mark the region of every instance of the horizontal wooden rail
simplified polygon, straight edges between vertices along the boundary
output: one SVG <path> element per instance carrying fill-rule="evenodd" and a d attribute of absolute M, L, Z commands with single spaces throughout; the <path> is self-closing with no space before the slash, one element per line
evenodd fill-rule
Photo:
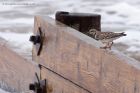
<path fill-rule="evenodd" d="M 90 93 L 88 92 L 95 93 L 139 93 L 140 91 L 140 63 L 136 61 L 121 54 L 113 52 L 114 51 L 100 49 L 99 47 L 103 45 L 99 43 L 99 42 L 79 32 L 78 31 L 58 22 L 55 20 L 48 17 L 42 17 L 38 16 L 36 17 L 35 18 L 35 27 L 34 34 L 38 34 L 38 28 L 41 27 L 42 31 L 45 35 L 45 36 L 42 49 L 39 56 L 37 56 L 37 50 L 36 46 L 34 46 L 33 53 L 33 59 L 51 70 L 55 72 L 55 73 L 54 73 L 50 72 L 47 71 L 49 70 L 43 70 L 44 76 L 44 78 L 47 78 L 49 83 L 53 85 L 51 86 L 56 90 L 51 92 L 54 93 L 67 93 Z M 81 86 L 79 89 L 83 88 L 84 89 L 89 90 L 87 91 L 79 91 L 77 86 Z M 55 74 L 56 73 L 58 74 L 64 77 L 68 80 L 62 80 L 62 77 L 60 77 Z M 75 83 L 74 84 L 68 81 L 69 80 L 70 80 Z M 75 84 L 78 84 L 75 88 Z"/>

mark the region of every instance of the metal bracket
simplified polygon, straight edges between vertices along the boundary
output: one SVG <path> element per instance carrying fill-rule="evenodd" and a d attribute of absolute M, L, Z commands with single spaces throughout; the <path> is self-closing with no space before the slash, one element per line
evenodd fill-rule
<path fill-rule="evenodd" d="M 37 35 L 34 35 L 30 36 L 29 42 L 30 40 L 35 46 L 36 44 L 37 56 L 41 55 L 40 54 L 43 46 L 43 42 L 44 40 L 45 34 L 43 34 L 41 27 L 39 27 L 37 33 Z"/>
<path fill-rule="evenodd" d="M 35 74 L 37 78 L 38 82 L 31 83 L 29 86 L 29 89 L 34 91 L 36 93 L 47 93 L 47 88 L 46 90 L 47 86 L 47 80 L 46 79 L 42 80 L 39 79 L 37 73 L 35 73 Z"/>
<path fill-rule="evenodd" d="M 34 91 L 36 93 L 47 93 L 47 80 L 46 79 L 42 80 L 41 77 L 41 66 L 39 64 L 40 72 L 40 79 L 37 73 L 35 73 L 35 75 L 37 79 L 38 82 L 31 83 L 29 86 L 29 89 Z"/>

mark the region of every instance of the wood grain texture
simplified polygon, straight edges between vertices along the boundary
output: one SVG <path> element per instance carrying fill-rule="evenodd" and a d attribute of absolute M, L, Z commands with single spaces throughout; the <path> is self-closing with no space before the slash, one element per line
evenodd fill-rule
<path fill-rule="evenodd" d="M 24 92 L 29 90 L 29 83 L 32 83 L 34 81 L 35 71 L 37 71 L 36 67 L 29 61 L 23 58 L 8 48 L 8 46 L 3 43 L 5 42 L 0 41 L 0 51 L 1 49 L 0 54 L 0 82 L 3 82 L 13 89 L 14 90 L 10 90 L 11 92 L 13 91 L 13 93 L 17 92 L 20 93 L 24 91 Z M 7 88 L 6 90 L 8 90 Z"/>
<path fill-rule="evenodd" d="M 36 56 L 37 49 L 36 51 L 35 45 L 33 51 L 33 56 L 34 60 L 44 65 L 54 71 L 60 74 L 66 78 L 73 81 L 74 82 L 80 86 L 81 86 L 93 93 L 140 93 L 140 63 L 132 59 L 118 53 L 116 53 L 112 51 L 106 51 L 99 48 L 101 44 L 93 39 L 85 35 L 54 20 L 48 17 L 36 17 L 35 20 L 35 29 L 34 33 L 38 33 L 37 32 L 38 27 L 41 27 L 43 32 L 45 33 L 45 38 L 42 51 L 40 56 Z M 62 93 L 70 93 L 68 92 L 59 92 Z M 66 82 L 62 82 L 62 84 L 64 83 Z"/>
<path fill-rule="evenodd" d="M 47 78 L 47 82 L 48 90 L 52 90 L 50 91 L 47 92 L 49 93 L 90 93 L 86 90 L 85 90 L 82 88 L 78 86 L 67 80 L 56 74 L 55 74 L 52 72 L 46 69 L 42 69 L 42 73 L 43 77 L 41 78 L 45 78 L 43 79 Z"/>

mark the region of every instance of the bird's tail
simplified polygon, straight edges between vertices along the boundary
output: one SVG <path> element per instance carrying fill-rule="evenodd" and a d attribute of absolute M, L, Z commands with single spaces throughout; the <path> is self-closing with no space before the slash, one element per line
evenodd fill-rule
<path fill-rule="evenodd" d="M 123 32 L 121 33 L 117 33 L 112 36 L 113 37 L 118 37 L 125 36 L 127 35 Z"/>
<path fill-rule="evenodd" d="M 124 32 L 120 33 L 121 36 L 125 36 L 128 35 L 124 33 L 126 32 Z"/>

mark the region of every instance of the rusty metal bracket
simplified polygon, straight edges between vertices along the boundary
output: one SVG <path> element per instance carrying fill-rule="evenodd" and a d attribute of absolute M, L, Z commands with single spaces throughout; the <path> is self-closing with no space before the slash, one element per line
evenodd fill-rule
<path fill-rule="evenodd" d="M 35 73 L 35 75 L 37 79 L 38 82 L 31 83 L 29 86 L 29 89 L 35 92 L 36 93 L 48 93 L 47 90 L 47 80 L 46 79 L 42 80 L 41 75 L 41 66 L 39 64 L 40 72 L 40 79 L 37 73 Z"/>
<path fill-rule="evenodd" d="M 40 80 L 36 72 L 35 74 L 37 78 L 38 82 L 31 83 L 29 86 L 29 89 L 35 92 L 36 93 L 47 93 L 47 88 L 46 90 L 47 84 L 47 80 L 46 79 L 42 80 Z"/>
<path fill-rule="evenodd" d="M 36 47 L 38 57 L 39 56 L 41 52 L 43 46 L 43 42 L 44 40 L 45 34 L 43 34 L 41 27 L 39 27 L 37 33 L 37 35 L 34 35 L 30 36 L 29 42 L 30 40 Z"/>

